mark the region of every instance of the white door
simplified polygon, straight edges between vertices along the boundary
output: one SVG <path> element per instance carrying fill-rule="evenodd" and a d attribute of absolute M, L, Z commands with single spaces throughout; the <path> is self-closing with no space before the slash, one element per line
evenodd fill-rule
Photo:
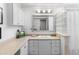
<path fill-rule="evenodd" d="M 51 40 L 39 40 L 39 55 L 51 55 Z"/>

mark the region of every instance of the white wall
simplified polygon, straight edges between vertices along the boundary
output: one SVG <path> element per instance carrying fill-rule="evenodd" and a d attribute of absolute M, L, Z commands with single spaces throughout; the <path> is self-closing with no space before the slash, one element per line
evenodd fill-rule
<path fill-rule="evenodd" d="M 8 8 L 9 4 L 4 4 L 0 3 L 0 7 L 4 8 L 3 9 L 3 24 L 0 24 L 0 26 L 2 29 L 2 39 L 0 39 L 0 41 L 4 41 L 11 38 L 15 37 L 16 33 L 16 31 L 18 28 L 19 27 L 8 26 L 8 22 L 9 24 L 8 20 L 12 20 L 12 17 L 9 16 L 13 13 L 10 13 L 10 9 L 9 11 L 10 8 L 7 9 L 7 6 Z"/>
<path fill-rule="evenodd" d="M 56 25 L 56 32 L 63 34 L 66 34 L 67 30 L 67 26 L 66 28 L 67 24 L 66 20 L 66 16 L 65 12 L 61 12 L 65 10 L 63 9 L 61 9 L 60 12 L 59 12 L 55 15 Z"/>
<path fill-rule="evenodd" d="M 42 4 L 18 4 L 22 9 L 24 13 L 24 18 L 25 24 L 26 32 L 31 32 L 32 24 L 32 19 L 33 21 L 32 17 L 33 13 L 36 9 L 53 9 L 52 5 L 50 4 L 45 5 L 47 4 L 43 5 L 45 4 L 40 5 Z"/>
<path fill-rule="evenodd" d="M 32 27 L 32 10 L 34 9 L 30 8 L 27 8 L 23 11 L 25 12 L 24 16 L 25 15 L 24 17 L 25 23 L 26 32 L 30 32 Z"/>

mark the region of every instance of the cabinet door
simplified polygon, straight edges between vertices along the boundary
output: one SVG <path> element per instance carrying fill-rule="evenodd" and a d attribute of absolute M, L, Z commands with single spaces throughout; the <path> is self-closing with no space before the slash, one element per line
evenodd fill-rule
<path fill-rule="evenodd" d="M 28 55 L 33 55 L 33 50 L 34 52 L 33 47 L 33 40 L 29 40 L 28 43 Z"/>
<path fill-rule="evenodd" d="M 33 53 L 34 55 L 38 55 L 38 49 L 39 51 L 38 46 L 38 40 L 37 39 L 32 41 L 34 42 L 33 46 L 33 51 L 34 49 Z"/>
<path fill-rule="evenodd" d="M 24 23 L 24 15 L 23 10 L 18 6 L 19 5 L 14 3 L 13 6 L 13 25 L 23 25 Z"/>
<path fill-rule="evenodd" d="M 38 55 L 38 40 L 36 40 L 32 39 L 34 40 L 29 40 L 28 45 L 28 54 L 31 55 Z"/>
<path fill-rule="evenodd" d="M 20 50 L 21 50 L 20 54 L 23 55 L 27 55 L 27 50 L 26 41 L 25 43 Z"/>
<path fill-rule="evenodd" d="M 39 40 L 39 55 L 50 55 L 51 53 L 51 40 Z"/>
<path fill-rule="evenodd" d="M 61 45 L 60 40 L 52 40 L 52 55 L 60 55 L 61 53 L 61 48 L 60 43 Z"/>

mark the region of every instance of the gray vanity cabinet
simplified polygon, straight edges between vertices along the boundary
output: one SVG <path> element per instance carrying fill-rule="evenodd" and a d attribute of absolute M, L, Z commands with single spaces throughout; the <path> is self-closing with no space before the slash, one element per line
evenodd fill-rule
<path fill-rule="evenodd" d="M 30 39 L 28 42 L 28 54 L 31 55 L 60 55 L 61 53 L 61 47 L 60 44 L 61 46 L 60 40 L 55 39 L 57 40 L 53 39 L 54 40 L 48 39 Z"/>

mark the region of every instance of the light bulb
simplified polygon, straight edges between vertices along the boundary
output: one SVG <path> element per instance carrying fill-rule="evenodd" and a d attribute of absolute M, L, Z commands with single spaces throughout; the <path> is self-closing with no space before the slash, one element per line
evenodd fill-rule
<path fill-rule="evenodd" d="M 51 9 L 50 10 L 49 8 L 48 13 L 51 13 Z"/>
<path fill-rule="evenodd" d="M 45 13 L 45 10 L 43 10 L 43 13 Z"/>

